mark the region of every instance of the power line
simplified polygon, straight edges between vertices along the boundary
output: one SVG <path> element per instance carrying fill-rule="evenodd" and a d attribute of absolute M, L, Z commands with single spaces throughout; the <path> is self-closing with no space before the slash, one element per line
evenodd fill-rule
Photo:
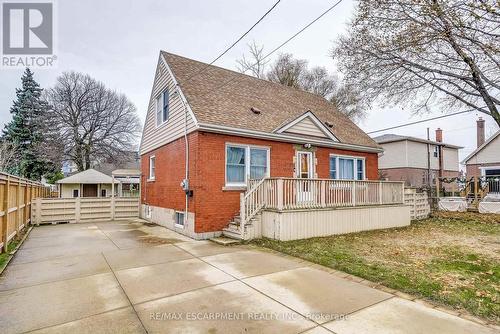
<path fill-rule="evenodd" d="M 367 132 L 365 133 L 370 134 L 385 131 L 394 129 L 408 126 L 425 122 L 443 118 L 457 115 L 470 112 L 472 111 L 476 111 L 476 109 L 471 109 L 467 110 L 454 113 L 444 115 L 430 118 L 422 120 L 412 122 L 386 128 L 378 130 Z"/>
<path fill-rule="evenodd" d="M 195 76 L 198 75 L 206 70 L 209 66 L 213 64 L 222 57 L 230 50 L 239 42 L 252 30 L 279 4 L 281 0 L 278 0 L 260 19 L 256 22 L 242 35 L 218 56 L 203 68 L 189 76 L 184 82 L 188 81 Z"/>
<path fill-rule="evenodd" d="M 264 56 L 261 60 L 263 60 L 267 58 L 273 54 L 278 50 L 284 46 L 308 28 L 341 3 L 344 0 L 339 0 L 320 15 L 301 29 L 270 52 Z M 204 97 L 218 90 L 219 89 L 224 87 L 233 81 L 238 79 L 240 77 L 233 77 L 202 96 Z M 249 67 L 250 68 L 255 66 L 259 63 L 256 63 Z"/>

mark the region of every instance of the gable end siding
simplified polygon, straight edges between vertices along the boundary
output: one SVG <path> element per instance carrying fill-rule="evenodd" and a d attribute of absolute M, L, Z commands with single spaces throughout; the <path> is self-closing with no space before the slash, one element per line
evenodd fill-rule
<path fill-rule="evenodd" d="M 302 120 L 285 131 L 285 133 L 296 134 L 298 134 L 304 136 L 311 136 L 324 138 L 328 138 L 321 129 L 319 129 L 317 125 L 313 123 L 313 121 L 308 117 L 307 117 Z"/>
<path fill-rule="evenodd" d="M 157 68 L 151 96 L 146 117 L 140 151 L 141 155 L 173 141 L 184 135 L 185 115 L 184 107 L 179 94 L 173 94 L 176 85 L 173 77 L 164 62 L 160 57 Z M 156 127 L 156 98 L 163 92 L 166 87 L 170 91 L 169 114 L 169 119 L 160 126 Z M 195 123 L 190 113 L 188 113 L 187 125 L 188 133 L 196 129 Z"/>

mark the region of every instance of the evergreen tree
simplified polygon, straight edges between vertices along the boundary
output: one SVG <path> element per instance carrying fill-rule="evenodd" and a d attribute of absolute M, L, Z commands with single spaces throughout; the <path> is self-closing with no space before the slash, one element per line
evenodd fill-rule
<path fill-rule="evenodd" d="M 41 95 L 43 90 L 33 78 L 33 72 L 27 67 L 21 79 L 23 87 L 16 89 L 17 100 L 14 101 L 10 111 L 13 118 L 5 127 L 3 131 L 3 139 L 9 142 L 15 147 L 16 153 L 14 158 L 15 162 L 8 170 L 10 173 L 34 180 L 40 180 L 42 176 L 49 172 L 53 172 L 55 168 L 54 164 L 41 154 L 39 150 L 43 143 L 44 138 L 43 127 L 44 129 L 43 120 L 47 113 L 48 109 L 47 103 L 42 100 Z"/>

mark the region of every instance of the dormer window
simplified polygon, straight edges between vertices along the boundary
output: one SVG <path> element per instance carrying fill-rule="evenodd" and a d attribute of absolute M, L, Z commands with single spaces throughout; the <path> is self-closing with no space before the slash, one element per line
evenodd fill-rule
<path fill-rule="evenodd" d="M 166 88 L 156 99 L 156 120 L 157 126 L 161 125 L 162 124 L 168 120 L 169 114 L 169 93 L 167 89 Z"/>

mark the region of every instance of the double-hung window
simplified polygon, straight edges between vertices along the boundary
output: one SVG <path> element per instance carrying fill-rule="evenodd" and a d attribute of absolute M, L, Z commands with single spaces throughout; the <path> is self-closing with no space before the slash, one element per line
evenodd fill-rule
<path fill-rule="evenodd" d="M 330 178 L 333 179 L 356 180 L 365 180 L 365 158 L 344 156 L 330 155 Z"/>
<path fill-rule="evenodd" d="M 157 126 L 161 125 L 162 124 L 168 120 L 169 114 L 169 94 L 168 90 L 164 90 L 156 99 L 156 122 Z"/>
<path fill-rule="evenodd" d="M 234 186 L 246 186 L 248 179 L 261 179 L 269 175 L 269 149 L 267 148 L 257 147 L 245 145 L 234 145 L 228 144 L 226 147 L 226 184 Z"/>

